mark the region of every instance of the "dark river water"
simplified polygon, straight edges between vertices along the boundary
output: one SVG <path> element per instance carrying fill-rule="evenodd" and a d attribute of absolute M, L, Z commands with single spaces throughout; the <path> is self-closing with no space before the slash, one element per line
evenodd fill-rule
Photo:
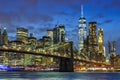
<path fill-rule="evenodd" d="M 61 72 L 0 72 L 0 80 L 120 80 L 120 73 L 92 73 L 94 72 L 90 73 L 84 73 L 70 72 L 63 72 L 65 73 Z"/>

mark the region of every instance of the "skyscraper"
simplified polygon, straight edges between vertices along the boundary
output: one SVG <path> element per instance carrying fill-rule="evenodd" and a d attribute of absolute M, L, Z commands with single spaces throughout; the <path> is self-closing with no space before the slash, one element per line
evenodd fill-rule
<path fill-rule="evenodd" d="M 82 48 L 83 50 L 84 41 L 86 38 L 86 20 L 84 16 L 83 15 L 83 6 L 81 6 L 81 16 L 79 20 L 79 33 L 78 31 L 79 35 L 79 46 L 78 44 L 79 48 L 79 51 L 80 53 Z"/>
<path fill-rule="evenodd" d="M 96 34 L 97 26 L 96 28 L 97 24 L 96 22 L 89 22 L 89 42 L 88 40 L 89 46 L 89 51 L 92 52 L 96 52 L 98 50 L 97 43 L 97 38 Z"/>
<path fill-rule="evenodd" d="M 116 55 L 116 41 L 112 41 L 111 51 L 111 55 L 112 53 L 115 57 Z"/>
<path fill-rule="evenodd" d="M 17 36 L 16 37 L 18 41 L 21 41 L 25 43 L 28 43 L 28 30 L 24 28 L 20 27 L 18 28 L 17 29 Z"/>
<path fill-rule="evenodd" d="M 54 44 L 56 44 L 60 42 L 65 42 L 65 26 L 63 25 L 57 25 L 53 30 L 53 40 Z"/>
<path fill-rule="evenodd" d="M 108 52 L 111 56 L 112 55 L 116 56 L 116 41 L 111 41 L 113 42 L 108 41 Z"/>
<path fill-rule="evenodd" d="M 104 43 L 104 38 L 103 29 L 101 28 L 99 29 L 98 30 L 98 52 L 101 53 L 103 53 L 101 54 L 105 56 Z"/>

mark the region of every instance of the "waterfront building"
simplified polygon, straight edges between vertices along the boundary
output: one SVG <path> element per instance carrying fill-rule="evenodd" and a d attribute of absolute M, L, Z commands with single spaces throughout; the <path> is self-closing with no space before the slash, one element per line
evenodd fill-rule
<path fill-rule="evenodd" d="M 41 52 L 45 53 L 44 47 L 43 44 L 44 40 L 42 39 L 44 38 L 37 40 L 37 45 L 36 50 L 37 52 Z M 43 65 L 44 63 L 44 59 L 43 61 L 44 57 L 42 56 L 36 56 L 35 59 L 35 65 Z"/>
<path fill-rule="evenodd" d="M 20 27 L 18 28 L 17 29 L 17 36 L 16 34 L 17 41 L 21 41 L 25 43 L 26 45 L 28 42 L 28 30 L 24 28 Z"/>
<path fill-rule="evenodd" d="M 25 48 L 24 44 L 25 46 L 24 42 L 15 40 L 14 41 L 10 41 L 9 44 L 9 48 L 12 49 L 20 50 L 24 50 L 24 46 Z"/>
<path fill-rule="evenodd" d="M 87 33 L 86 26 L 86 19 L 83 15 L 83 6 L 81 6 L 81 17 L 79 19 L 79 27 L 78 25 L 79 29 L 79 33 L 78 31 L 79 35 L 79 46 L 78 44 L 79 50 L 79 54 L 83 48 L 84 44 L 84 40 L 86 39 L 86 31 Z"/>
<path fill-rule="evenodd" d="M 50 54 L 51 52 L 51 47 L 52 43 L 50 42 L 52 42 L 51 37 L 47 36 L 43 36 L 41 40 L 40 38 L 37 42 L 37 49 L 36 47 L 37 52 L 42 52 L 46 54 Z M 45 66 L 46 62 L 46 58 L 49 62 L 51 62 L 51 59 L 53 59 L 53 58 L 49 58 L 40 56 L 35 56 L 35 65 L 40 65 L 40 64 Z M 48 60 L 48 59 L 49 59 L 49 60 Z"/>
<path fill-rule="evenodd" d="M 19 66 L 22 65 L 20 66 L 24 65 L 24 54 L 19 53 L 9 52 L 7 58 L 8 56 L 8 65 L 11 66 Z M 13 41 L 10 41 L 9 44 L 9 49 L 13 49 L 20 50 L 21 51 L 25 49 L 25 46 L 24 42 L 20 41 L 15 41 L 17 40 Z"/>

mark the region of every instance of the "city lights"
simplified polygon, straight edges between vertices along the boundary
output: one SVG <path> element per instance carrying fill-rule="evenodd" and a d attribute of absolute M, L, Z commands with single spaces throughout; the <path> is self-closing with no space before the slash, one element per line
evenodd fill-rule
<path fill-rule="evenodd" d="M 7 70 L 8 67 L 10 71 L 11 70 L 16 70 L 35 71 L 52 71 L 57 70 L 63 72 L 68 71 L 66 72 L 81 71 L 79 72 L 86 71 L 108 71 L 119 70 L 120 68 L 120 56 L 117 56 L 116 53 L 116 43 L 115 41 L 111 42 L 108 41 L 108 48 L 109 56 L 110 57 L 106 56 L 106 49 L 104 43 L 104 30 L 101 28 L 98 29 L 97 26 L 98 26 L 97 22 L 89 22 L 88 25 L 88 29 L 86 19 L 83 14 L 83 6 L 81 9 L 81 16 L 78 21 L 79 22 L 78 27 L 78 36 L 79 40 L 78 44 L 78 48 L 75 48 L 74 45 L 73 41 L 69 41 L 66 35 L 67 33 L 66 28 L 65 30 L 65 25 L 61 24 L 59 24 L 55 25 L 53 29 L 50 29 L 46 30 L 47 33 L 48 34 L 39 39 L 36 37 L 35 38 L 33 33 L 30 33 L 29 35 L 29 29 L 24 28 L 22 27 L 18 27 L 16 30 L 16 39 L 14 40 L 9 40 L 7 30 L 6 28 L 2 29 L 0 29 L 0 64 L 4 64 L 2 65 L 0 65 L 1 70 Z"/>

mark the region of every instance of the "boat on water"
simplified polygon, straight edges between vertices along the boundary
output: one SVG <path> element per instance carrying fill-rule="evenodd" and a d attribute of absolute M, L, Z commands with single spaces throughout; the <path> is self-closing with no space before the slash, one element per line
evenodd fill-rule
<path fill-rule="evenodd" d="M 1 64 L 0 65 L 0 71 L 21 71 L 23 69 L 19 67 L 12 67 Z"/>

